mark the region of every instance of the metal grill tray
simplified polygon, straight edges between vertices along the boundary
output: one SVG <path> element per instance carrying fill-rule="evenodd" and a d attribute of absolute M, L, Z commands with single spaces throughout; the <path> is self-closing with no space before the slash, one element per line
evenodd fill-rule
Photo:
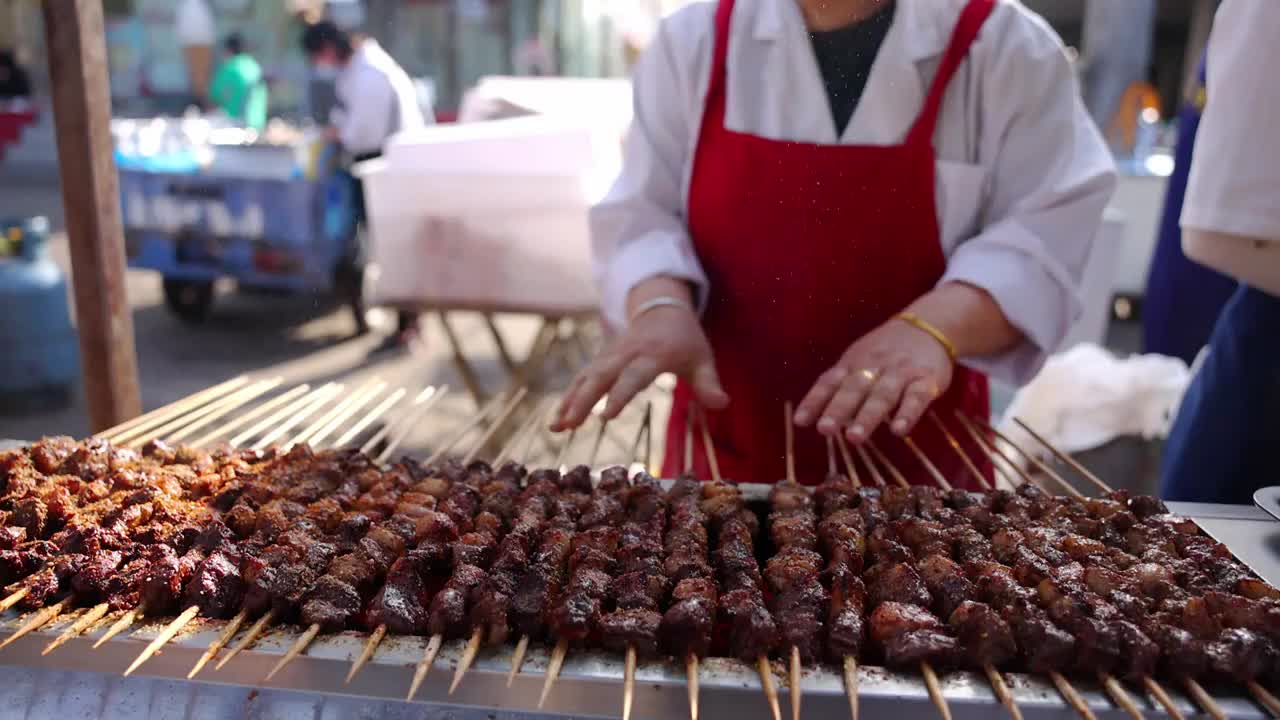
<path fill-rule="evenodd" d="M 261 681 L 301 632 L 299 627 L 285 626 L 269 632 L 218 671 L 208 664 L 196 681 L 244 687 L 261 687 L 403 701 L 425 644 L 425 638 L 386 636 L 375 655 L 350 685 L 343 685 L 352 660 L 359 655 L 367 636 L 357 631 L 318 637 L 306 651 L 266 684 Z M 551 648 L 531 644 L 520 675 L 507 687 L 512 645 L 483 649 L 454 695 L 447 692 L 464 641 L 446 642 L 415 700 L 427 703 L 494 710 L 536 712 Z M 39 653 L 73 619 L 61 619 L 0 651 L 0 664 L 49 669 L 120 673 L 168 621 L 142 623 L 93 651 L 90 645 L 105 632 L 107 622 L 45 657 Z M 542 712 L 580 717 L 618 717 L 621 709 L 623 669 L 621 658 L 613 654 L 571 651 Z M 741 720 L 771 717 L 755 669 L 730 658 L 705 658 L 699 668 L 701 717 Z M 864 717 L 937 718 L 937 713 L 919 676 L 875 667 L 859 668 L 860 707 Z M 637 668 L 633 716 L 637 718 L 677 718 L 689 715 L 685 667 L 666 661 L 641 663 Z M 1239 547 L 1247 539 L 1222 531 L 1237 524 L 1248 525 L 1264 516 L 1256 508 L 1174 504 L 1173 509 L 1192 517 L 1272 583 L 1278 577 L 1273 551 Z M 222 622 L 197 620 L 138 670 L 139 675 L 182 680 L 223 627 Z M 940 677 L 942 690 L 956 719 L 1005 717 L 984 676 L 958 671 Z M 807 717 L 848 717 L 849 707 L 842 676 L 826 665 L 803 670 L 803 715 Z M 1077 718 L 1046 677 L 1007 673 L 1008 684 L 1026 719 Z M 1237 685 L 1207 688 L 1231 718 L 1264 718 L 1268 716 Z M 1094 683 L 1072 679 L 1098 718 L 1126 718 Z M 775 681 L 784 709 L 789 703 L 784 666 L 775 662 Z M 1196 715 L 1200 710 L 1176 688 L 1166 686 L 1185 714 Z M 12 610 L 0 623 L 0 636 L 10 635 L 22 622 Z M 742 484 L 744 495 L 754 500 L 764 499 L 770 486 Z M 1136 687 L 1130 693 L 1150 713 L 1164 713 Z"/>

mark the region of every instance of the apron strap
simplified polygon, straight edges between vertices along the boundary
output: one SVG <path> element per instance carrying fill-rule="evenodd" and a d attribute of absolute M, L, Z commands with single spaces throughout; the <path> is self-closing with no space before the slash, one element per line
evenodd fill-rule
<path fill-rule="evenodd" d="M 949 83 L 994 7 L 996 0 L 970 0 L 960 15 L 933 81 L 921 112 L 907 135 L 907 143 L 931 143 L 942 101 Z"/>
<path fill-rule="evenodd" d="M 735 0 L 719 0 L 714 21 L 714 43 L 713 58 L 703 112 L 702 129 L 723 128 L 726 109 L 726 93 L 727 53 L 730 34 L 731 19 Z"/>

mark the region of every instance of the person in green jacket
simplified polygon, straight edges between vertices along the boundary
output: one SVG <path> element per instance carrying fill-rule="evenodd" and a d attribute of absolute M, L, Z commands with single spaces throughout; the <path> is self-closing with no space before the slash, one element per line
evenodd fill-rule
<path fill-rule="evenodd" d="M 212 80 L 209 95 L 210 101 L 225 112 L 230 117 L 250 128 L 261 130 L 265 128 L 267 117 L 268 94 L 261 67 L 255 59 L 244 51 L 242 38 L 237 34 L 232 34 L 223 42 L 227 57 L 218 67 Z"/>

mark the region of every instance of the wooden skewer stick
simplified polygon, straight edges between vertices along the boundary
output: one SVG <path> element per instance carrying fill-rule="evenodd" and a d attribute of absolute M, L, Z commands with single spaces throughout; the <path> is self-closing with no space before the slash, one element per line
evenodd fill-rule
<path fill-rule="evenodd" d="M 996 438 L 1026 458 L 1030 464 L 1051 479 L 1076 499 L 1083 499 L 1084 495 L 1062 476 L 1046 464 L 1024 450 L 992 426 L 980 420 L 972 418 L 966 418 L 967 422 L 990 433 Z M 998 447 L 997 443 L 993 441 L 988 444 L 993 452 L 997 452 L 1009 465 L 1015 469 L 1025 482 L 1030 481 L 1019 464 L 1005 455 Z"/>
<path fill-rule="evenodd" d="M 867 467 L 873 483 L 876 487 L 885 488 L 887 484 L 883 476 L 878 468 L 873 461 L 863 444 L 857 444 L 854 448 L 863 464 Z"/>
<path fill-rule="evenodd" d="M 1127 691 L 1110 673 L 1099 672 L 1098 677 L 1101 684 L 1108 695 L 1117 706 L 1135 720 L 1144 720 L 1144 717 Z"/>
<path fill-rule="evenodd" d="M 169 624 L 142 652 L 124 672 L 125 677 L 129 676 L 134 671 L 153 656 L 157 651 L 193 619 L 199 611 L 199 607 L 194 605 L 189 607 Z"/>
<path fill-rule="evenodd" d="M 136 618 L 145 611 L 145 606 L 141 605 L 127 611 L 119 617 L 115 623 L 108 629 L 104 635 L 95 642 L 92 648 L 96 649 L 106 642 L 125 630 L 132 625 Z"/>
<path fill-rule="evenodd" d="M 516 409 L 527 393 L 527 388 L 521 387 L 514 393 L 498 415 L 467 454 L 462 458 L 462 465 L 467 465 L 473 461 L 484 447 L 504 424 Z M 597 448 L 600 443 L 597 439 Z"/>
<path fill-rule="evenodd" d="M 691 401 L 688 405 L 683 442 L 683 472 L 688 475 L 693 473 L 694 450 L 693 446 L 694 442 L 694 427 L 695 419 L 701 416 L 695 415 L 698 411 L 698 407 Z"/>
<path fill-rule="evenodd" d="M 831 436 L 826 436 L 826 443 L 828 466 L 828 475 L 833 476 L 838 472 L 834 442 Z"/>
<path fill-rule="evenodd" d="M 88 611 L 65 630 L 42 650 L 41 655 L 47 655 L 70 640 L 82 634 L 105 616 L 109 609 L 109 604 L 101 603 Z"/>
<path fill-rule="evenodd" d="M 188 444 L 194 447 L 202 447 L 217 439 L 238 429 L 262 416 L 272 412 L 281 407 L 297 401 L 299 397 L 310 391 L 310 385 L 304 384 L 295 387 L 269 400 L 250 411 L 210 431 Z"/>
<path fill-rule="evenodd" d="M 943 435 L 948 444 L 955 450 L 968 470 L 978 482 L 980 487 L 988 491 L 993 489 L 991 484 L 985 475 L 980 470 L 965 451 L 960 443 L 931 408 L 926 414 Z"/>
<path fill-rule="evenodd" d="M 1066 677 L 1057 671 L 1050 671 L 1049 675 L 1060 693 L 1071 707 L 1085 720 L 1096 720 L 1096 717 L 1083 698 Z"/>
<path fill-rule="evenodd" d="M 686 659 L 686 671 L 690 712 L 690 720 L 698 720 L 699 710 L 699 660 L 696 654 L 691 653 Z"/>
<path fill-rule="evenodd" d="M 96 434 L 95 438 L 106 439 L 117 445 L 126 441 L 133 437 L 205 403 L 235 391 L 249 382 L 248 375 L 241 375 L 181 399 Z"/>
<path fill-rule="evenodd" d="M 763 690 L 765 694 L 771 710 L 773 720 L 781 720 L 781 712 L 776 688 L 773 682 L 772 670 L 766 655 L 761 655 L 757 661 L 758 672 L 761 680 Z"/>
<path fill-rule="evenodd" d="M 520 671 L 521 666 L 529 644 L 529 637 L 523 634 L 519 639 L 512 657 L 511 668 L 507 680 L 507 687 L 511 687 L 515 677 Z"/>
<path fill-rule="evenodd" d="M 625 654 L 624 663 L 624 686 L 622 720 L 630 720 L 632 706 L 634 695 L 636 660 L 636 652 L 634 646 L 628 646 Z"/>
<path fill-rule="evenodd" d="M 1208 694 L 1200 684 L 1194 678 L 1188 677 L 1184 677 L 1184 684 L 1189 694 L 1202 709 L 1215 720 L 1227 720 L 1228 716 L 1212 696 Z"/>
<path fill-rule="evenodd" d="M 260 438 L 250 447 L 254 450 L 264 450 L 293 429 L 304 422 L 323 407 L 327 403 L 341 394 L 345 386 L 337 383 L 331 383 L 326 392 L 317 393 L 312 402 L 306 405 L 294 415 L 273 428 Z M 233 439 L 232 445 L 236 444 Z"/>
<path fill-rule="evenodd" d="M 791 402 L 787 401 L 784 406 L 785 449 L 786 471 L 786 478 L 789 482 L 796 483 L 796 478 L 794 448 L 793 408 Z"/>
<path fill-rule="evenodd" d="M 1022 482 L 1029 482 L 1029 479 L 1018 465 L 996 450 L 978 431 L 976 427 L 960 412 L 956 411 L 954 415 L 957 422 L 963 428 L 970 438 L 987 457 L 999 477 L 1004 479 L 1011 487 L 1016 487 Z M 1008 467 L 1012 467 L 1014 472 L 1010 471 Z"/>
<path fill-rule="evenodd" d="M 1022 714 L 1007 685 L 1003 676 L 993 665 L 987 664 L 983 668 L 996 697 L 1009 712 L 1014 720 L 1022 720 Z"/>
<path fill-rule="evenodd" d="M 366 428 L 399 402 L 407 393 L 406 388 L 398 388 L 378 403 L 373 409 L 339 437 L 332 445 L 338 447 L 344 447 L 362 433 Z"/>
<path fill-rule="evenodd" d="M 1247 683 L 1247 688 L 1257 701 L 1274 717 L 1280 718 L 1280 700 L 1273 694 L 1255 680 L 1249 680 Z"/>
<path fill-rule="evenodd" d="M 502 396 L 498 395 L 493 398 L 463 425 L 447 438 L 445 442 L 423 463 L 423 467 L 431 467 L 445 455 L 473 429 L 483 422 L 499 405 Z"/>
<path fill-rule="evenodd" d="M 951 720 L 951 715 L 949 707 L 941 691 L 940 685 L 937 676 L 930 664 L 926 662 L 921 662 L 921 669 L 929 695 L 933 703 L 939 712 L 943 720 Z"/>
<path fill-rule="evenodd" d="M 174 443 L 215 419 L 222 417 L 281 384 L 282 379 L 277 377 L 272 379 L 252 384 L 204 406 L 183 414 L 162 425 L 137 436 L 121 446 L 128 448 L 138 448 L 153 439 L 163 439 Z"/>
<path fill-rule="evenodd" d="M 281 447 L 281 451 L 287 451 L 294 445 L 309 442 L 311 438 L 334 419 L 343 413 L 355 402 L 371 390 L 386 385 L 385 381 L 374 378 L 358 388 L 337 403 L 309 425 L 294 438 L 286 444 Z"/>
<path fill-rule="evenodd" d="M 251 626 L 243 638 L 234 645 L 227 655 L 222 658 L 215 666 L 215 670 L 219 670 L 244 649 L 250 646 L 265 630 L 274 619 L 275 615 L 275 609 L 268 611 Z"/>
<path fill-rule="evenodd" d="M 263 682 L 268 682 L 282 669 L 306 649 L 314 638 L 319 632 L 321 628 L 320 623 L 312 623 L 307 629 L 265 677 Z"/>
<path fill-rule="evenodd" d="M 18 639 L 42 627 L 57 617 L 66 607 L 70 606 L 72 598 L 68 596 L 53 605 L 39 609 L 35 612 L 10 636 L 0 643 L 0 648 L 4 648 Z"/>
<path fill-rule="evenodd" d="M 384 463 L 388 461 L 393 453 L 404 441 L 412 431 L 427 414 L 449 391 L 448 386 L 443 386 L 438 389 L 434 387 L 429 387 L 423 390 L 415 399 L 412 406 L 404 419 L 381 452 L 377 457 L 378 463 Z"/>
<path fill-rule="evenodd" d="M 344 684 L 350 684 L 351 681 L 372 656 L 378 645 L 386 634 L 387 628 L 385 624 L 380 624 L 375 629 L 367 641 L 363 649 L 361 654 L 353 664 L 345 679 Z"/>
<path fill-rule="evenodd" d="M 792 646 L 791 650 L 789 671 L 790 687 L 790 692 L 792 715 L 793 720 L 800 720 L 800 715 L 802 700 L 802 690 L 800 682 L 801 674 L 801 660 L 798 647 Z"/>
<path fill-rule="evenodd" d="M 950 492 L 953 488 L 933 462 L 925 455 L 911 437 L 903 437 L 904 442 L 925 468 L 937 485 L 945 492 Z"/>
<path fill-rule="evenodd" d="M 187 679 L 192 679 L 203 669 L 232 638 L 247 618 L 247 611 L 242 609 L 226 625 L 222 632 L 206 650 L 197 661 L 187 676 Z"/>
<path fill-rule="evenodd" d="M 862 483 L 853 460 L 848 446 L 842 433 L 836 436 L 836 443 L 850 481 L 855 488 L 862 488 Z"/>
<path fill-rule="evenodd" d="M 24 586 L 0 601 L 0 612 L 6 611 L 29 594 L 30 588 Z"/>
<path fill-rule="evenodd" d="M 1149 677 L 1143 677 L 1143 683 L 1144 687 L 1157 701 L 1165 710 L 1172 720 L 1184 720 L 1184 715 L 1174 702 L 1172 698 L 1161 685 Z"/>
<path fill-rule="evenodd" d="M 308 443 L 315 448 L 331 447 L 334 445 L 326 445 L 325 440 L 385 390 L 389 384 L 384 381 L 379 381 L 370 388 L 364 392 L 353 395 L 345 401 L 346 407 L 337 413 L 308 439 Z"/>
<path fill-rule="evenodd" d="M 1048 449 L 1061 460 L 1070 466 L 1103 492 L 1111 492 L 1112 488 L 1095 474 L 1068 454 L 1055 446 L 1020 419 L 1015 417 L 1013 421 L 1034 439 Z"/>
<path fill-rule="evenodd" d="M 189 436 L 242 407 L 244 403 L 239 401 L 233 396 L 218 401 L 210 406 L 211 411 L 197 420 L 184 425 L 179 429 L 164 435 L 167 442 L 174 443 L 183 441 Z M 243 393 L 251 393 L 250 399 L 254 399 L 279 386 L 284 381 L 278 377 L 259 383 L 252 387 L 240 390 L 236 395 Z"/>
<path fill-rule="evenodd" d="M 560 639 L 554 649 L 547 670 L 543 688 L 538 703 L 538 709 L 542 709 L 559 674 L 568 649 L 568 641 L 565 639 Z"/>
<path fill-rule="evenodd" d="M 857 659 L 853 656 L 845 656 L 843 664 L 843 676 L 850 707 L 850 714 L 851 720 L 858 720 L 859 716 L 858 691 L 857 666 Z"/>
<path fill-rule="evenodd" d="M 472 663 L 479 650 L 483 637 L 483 628 L 477 628 L 473 633 L 466 646 L 456 668 L 454 677 L 448 690 L 449 696 L 453 694 Z"/>
<path fill-rule="evenodd" d="M 406 700 L 411 701 L 417 692 L 432 666 L 437 655 L 443 640 L 442 636 L 436 635 L 430 638 L 424 650 L 424 654 L 416 668 Z"/>
<path fill-rule="evenodd" d="M 865 447 L 877 461 L 884 465 L 887 471 L 895 483 L 900 487 L 909 489 L 910 485 L 900 471 L 892 464 L 887 456 L 883 453 L 869 440 L 858 447 Z"/>

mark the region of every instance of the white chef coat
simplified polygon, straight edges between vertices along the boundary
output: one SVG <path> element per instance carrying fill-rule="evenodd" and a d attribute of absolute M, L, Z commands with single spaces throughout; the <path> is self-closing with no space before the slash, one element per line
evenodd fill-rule
<path fill-rule="evenodd" d="M 943 281 L 964 281 L 987 290 L 1027 341 L 998 357 L 971 359 L 966 363 L 1008 382 L 1025 383 L 1060 344 L 1081 311 L 1082 274 L 1115 182 L 1112 158 L 1081 102 L 1074 74 L 1059 39 L 1043 20 L 1010 0 L 1000 1 L 946 92 L 937 128 L 937 209 L 948 266 Z M 687 279 L 697 287 L 700 304 L 711 292 L 686 228 L 689 184 L 713 52 L 715 2 L 699 2 L 666 18 L 633 72 L 635 116 L 625 144 L 623 168 L 609 194 L 591 212 L 592 242 L 604 313 L 613 326 L 624 326 L 626 295 L 640 281 L 661 274 Z M 839 138 L 800 11 L 793 0 L 736 0 L 727 59 L 727 128 L 773 139 L 834 144 L 899 144 L 920 112 L 929 86 L 965 0 L 900 0 L 851 122 Z"/>
<path fill-rule="evenodd" d="M 1280 88 L 1275 75 L 1280 63 L 1280 4 L 1273 0 L 1226 0 L 1217 12 L 1210 38 L 1206 68 L 1207 101 L 1197 133 L 1181 222 L 1184 227 L 1280 242 L 1280 142 L 1276 141 L 1275 124 L 1280 115 Z"/>
<path fill-rule="evenodd" d="M 214 46 L 216 30 L 214 16 L 205 0 L 181 0 L 176 11 L 175 20 L 175 33 L 181 46 L 187 47 L 194 46 Z"/>
<path fill-rule="evenodd" d="M 332 119 L 345 150 L 357 155 L 380 152 L 385 142 L 397 132 L 421 128 L 426 124 L 413 82 L 407 74 L 375 40 L 367 37 L 356 47 L 349 61 L 339 74 L 335 83 L 335 93 L 341 107 L 334 110 Z"/>

